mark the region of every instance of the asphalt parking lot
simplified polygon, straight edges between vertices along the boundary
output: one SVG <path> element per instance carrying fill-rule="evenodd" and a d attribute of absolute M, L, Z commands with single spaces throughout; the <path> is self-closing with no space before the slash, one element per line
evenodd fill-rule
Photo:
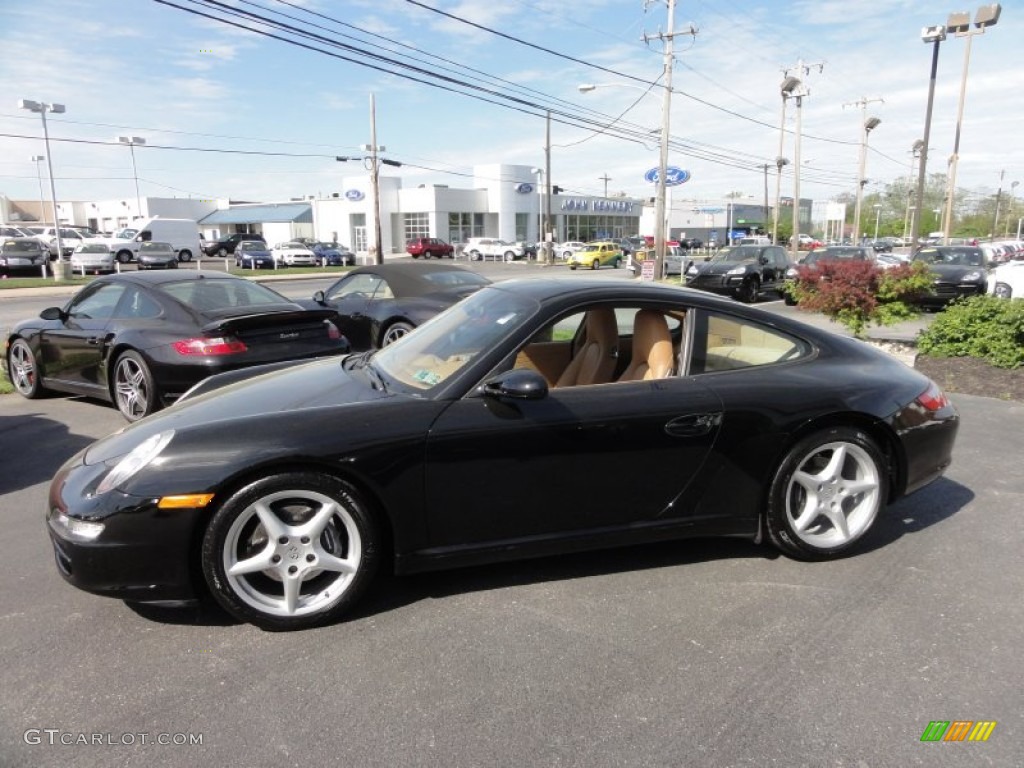
<path fill-rule="evenodd" d="M 795 562 L 751 543 L 715 540 L 650 546 L 381 581 L 351 621 L 304 633 L 274 634 L 234 623 L 213 609 L 143 608 L 82 593 L 65 585 L 56 572 L 43 523 L 47 482 L 63 458 L 124 422 L 106 405 L 62 396 L 32 402 L 0 396 L 0 509 L 8 536 L 0 574 L 5 663 L 0 671 L 0 764 L 7 766 L 381 765 L 764 766 L 850 766 L 1019 765 L 1022 739 L 1019 646 L 1022 624 L 1024 475 L 1009 468 L 1024 449 L 1024 405 L 957 396 L 964 421 L 953 465 L 945 478 L 893 506 L 858 555 L 823 565 Z M 989 720 L 998 723 L 985 743 L 921 743 L 923 730 L 935 720 Z"/>

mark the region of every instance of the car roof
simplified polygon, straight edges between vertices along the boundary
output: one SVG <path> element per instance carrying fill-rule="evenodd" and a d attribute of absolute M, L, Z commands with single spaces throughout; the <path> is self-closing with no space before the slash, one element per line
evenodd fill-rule
<path fill-rule="evenodd" d="M 98 279 L 107 282 L 127 282 L 146 286 L 166 283 L 196 280 L 223 280 L 234 281 L 247 279 L 232 275 L 210 271 L 200 272 L 189 270 L 170 270 L 157 272 L 149 271 L 139 271 L 123 272 Z"/>
<path fill-rule="evenodd" d="M 445 286 L 427 281 L 423 274 L 443 272 L 463 272 L 477 275 L 481 277 L 478 273 L 457 265 L 438 263 L 423 264 L 419 262 L 405 263 L 398 263 L 362 266 L 349 271 L 346 277 L 366 273 L 378 275 L 386 280 L 396 293 L 404 295 L 416 295 L 435 292 L 444 290 Z"/>

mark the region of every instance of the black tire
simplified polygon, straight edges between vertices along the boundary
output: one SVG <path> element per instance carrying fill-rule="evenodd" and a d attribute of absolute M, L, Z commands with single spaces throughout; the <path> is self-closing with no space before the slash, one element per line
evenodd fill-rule
<path fill-rule="evenodd" d="M 510 252 L 505 252 L 504 257 L 504 261 L 507 263 L 511 263 L 515 261 L 516 257 L 514 252 L 508 251 Z"/>
<path fill-rule="evenodd" d="M 410 323 L 403 321 L 396 321 L 387 326 L 382 334 L 380 344 L 381 348 L 396 341 L 413 330 L 415 326 Z"/>
<path fill-rule="evenodd" d="M 233 616 L 267 630 L 295 630 L 319 626 L 337 620 L 359 599 L 374 575 L 379 561 L 379 531 L 368 506 L 353 485 L 334 477 L 312 472 L 289 472 L 260 479 L 231 494 L 217 509 L 206 528 L 201 545 L 201 561 L 205 579 L 216 601 Z M 295 591 L 285 589 L 290 583 Z"/>
<path fill-rule="evenodd" d="M 598 259 L 594 259 L 590 265 L 592 270 L 598 270 L 600 267 L 600 260 Z"/>
<path fill-rule="evenodd" d="M 154 380 L 147 364 L 141 355 L 133 350 L 128 350 L 121 354 L 115 362 L 111 376 L 112 396 L 116 407 L 128 421 L 134 422 L 158 410 L 159 404 Z"/>
<path fill-rule="evenodd" d="M 191 262 L 193 255 L 191 251 L 187 249 L 182 249 L 178 254 L 178 258 L 179 262 Z"/>
<path fill-rule="evenodd" d="M 615 258 L 612 265 L 614 269 L 619 269 L 621 266 L 621 259 L 619 258 Z"/>
<path fill-rule="evenodd" d="M 738 297 L 742 302 L 750 304 L 756 303 L 759 297 L 760 289 L 759 281 L 755 278 L 749 278 L 743 282 L 738 291 Z"/>
<path fill-rule="evenodd" d="M 771 486 L 766 515 L 766 524 L 770 540 L 784 553 L 797 559 L 812 560 L 829 559 L 851 548 L 870 531 L 886 502 L 888 491 L 888 479 L 885 460 L 874 441 L 861 430 L 847 427 L 834 427 L 813 434 L 796 443 L 781 462 Z"/>
<path fill-rule="evenodd" d="M 569 266 L 570 270 L 571 270 L 575 271 L 577 267 L 576 264 L 572 264 L 570 265 Z"/>
<path fill-rule="evenodd" d="M 166 268 L 171 269 L 177 269 L 178 267 L 178 263 L 180 263 L 177 260 L 169 262 L 166 266 Z"/>
<path fill-rule="evenodd" d="M 226 248 L 222 247 L 220 247 L 217 252 L 217 256 L 221 258 L 223 258 L 227 256 L 228 252 Z"/>
<path fill-rule="evenodd" d="M 37 359 L 28 342 L 22 338 L 16 338 L 9 347 L 7 361 L 10 380 L 16 391 L 27 399 L 34 399 L 40 397 L 45 391 L 39 381 L 39 373 Z"/>
<path fill-rule="evenodd" d="M 122 264 L 126 264 L 131 262 L 133 257 L 131 252 L 127 250 L 120 250 L 116 255 L 117 261 Z"/>

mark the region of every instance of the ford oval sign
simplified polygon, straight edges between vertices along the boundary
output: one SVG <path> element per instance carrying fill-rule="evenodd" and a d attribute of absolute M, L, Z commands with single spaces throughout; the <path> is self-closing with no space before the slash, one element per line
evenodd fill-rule
<path fill-rule="evenodd" d="M 361 190 L 354 189 L 350 189 L 345 192 L 345 197 L 347 200 L 355 202 L 363 200 L 365 196 Z"/>
<path fill-rule="evenodd" d="M 688 181 L 691 177 L 690 172 L 676 167 L 670 166 L 666 168 L 666 177 L 665 182 L 666 186 L 673 186 L 682 184 Z M 652 168 L 644 176 L 645 180 L 651 183 L 656 183 L 659 175 L 659 168 Z"/>
<path fill-rule="evenodd" d="M 534 188 L 532 184 L 528 183 L 520 183 L 515 186 L 515 192 L 522 194 L 527 194 L 532 193 Z"/>

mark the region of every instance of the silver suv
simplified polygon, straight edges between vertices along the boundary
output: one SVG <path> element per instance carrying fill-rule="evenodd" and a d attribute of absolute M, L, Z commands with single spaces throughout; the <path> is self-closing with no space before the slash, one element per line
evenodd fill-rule
<path fill-rule="evenodd" d="M 481 261 L 488 258 L 510 262 L 524 258 L 527 253 L 523 243 L 509 243 L 499 239 L 489 238 L 470 238 L 466 243 L 463 250 L 470 260 Z"/>

